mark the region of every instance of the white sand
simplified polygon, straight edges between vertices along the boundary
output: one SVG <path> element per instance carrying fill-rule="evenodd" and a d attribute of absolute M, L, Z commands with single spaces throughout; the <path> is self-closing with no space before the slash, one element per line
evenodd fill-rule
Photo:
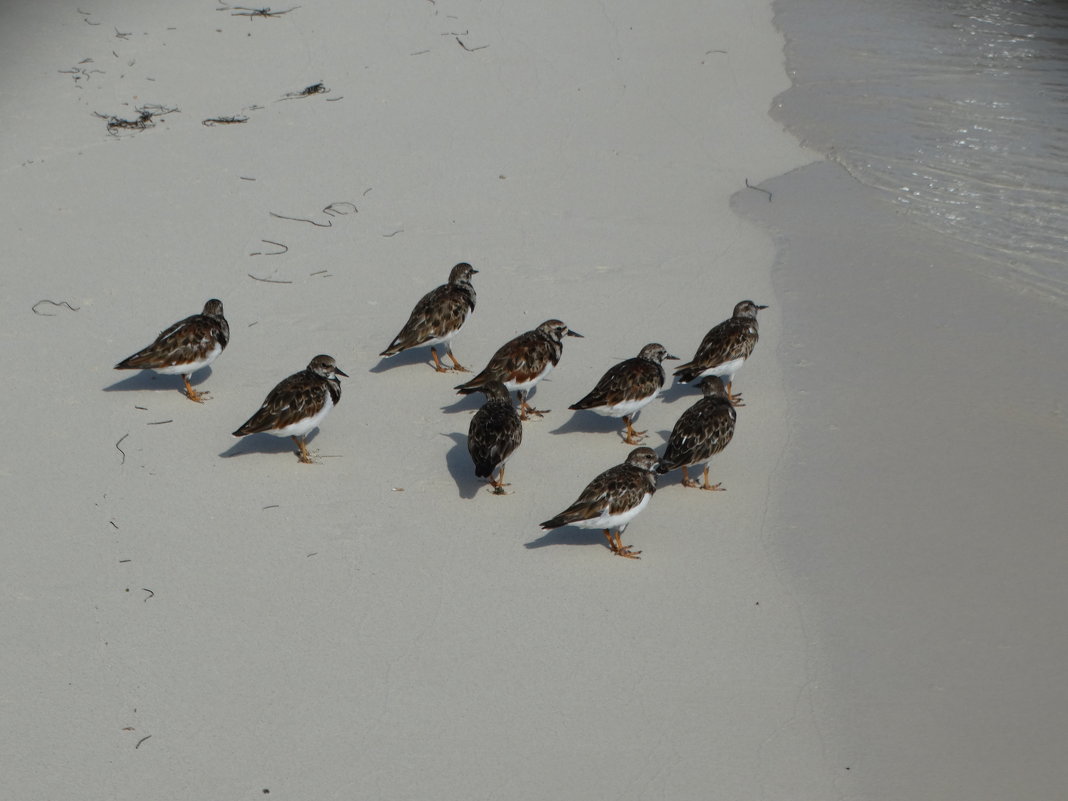
<path fill-rule="evenodd" d="M 728 0 L 712 5 L 519 3 L 504 11 L 468 1 L 307 4 L 278 19 L 236 17 L 212 4 L 158 3 L 29 4 L 5 9 L 0 31 L 5 262 L 2 296 L 9 414 L 17 415 L 0 467 L 8 500 L 0 567 L 4 784 L 9 797 L 61 799 L 335 799 L 829 799 L 843 769 L 813 683 L 825 643 L 812 637 L 806 589 L 784 569 L 776 476 L 786 457 L 788 406 L 776 353 L 790 299 L 772 294 L 772 239 L 728 208 L 732 193 L 811 160 L 765 113 L 787 84 L 767 4 Z M 610 364 L 657 340 L 682 357 L 743 297 L 768 303 L 759 350 L 737 379 L 747 399 L 734 443 L 713 465 L 728 493 L 684 491 L 673 474 L 623 538 L 645 552 L 640 563 L 611 557 L 596 531 L 540 532 L 536 524 L 562 509 L 595 473 L 625 458 L 614 422 L 566 411 Z M 530 427 L 507 472 L 516 494 L 493 498 L 475 482 L 463 439 L 476 401 L 451 391 L 460 378 L 431 372 L 426 351 L 378 361 L 415 300 L 462 258 L 479 268 L 477 315 L 453 344 L 460 360 L 477 369 L 506 338 L 556 316 L 587 336 L 566 342 L 562 365 L 533 397 L 553 413 Z M 323 351 L 351 375 L 341 402 L 311 443 L 322 463 L 300 466 L 287 441 L 229 436 L 277 381 Z M 111 366 L 214 295 L 225 302 L 233 343 L 197 385 L 214 399 L 198 407 L 177 393 L 178 379 L 112 372 Z M 179 108 L 150 130 L 111 137 L 93 112 L 131 119 L 144 102 Z M 674 391 L 638 419 L 657 447 L 692 396 Z M 248 114 L 245 125 L 203 127 L 205 117 Z M 329 94 L 279 100 L 321 80 Z M 359 213 L 329 218 L 322 208 L 352 202 Z M 269 212 L 333 223 L 329 228 L 271 217 Z"/>

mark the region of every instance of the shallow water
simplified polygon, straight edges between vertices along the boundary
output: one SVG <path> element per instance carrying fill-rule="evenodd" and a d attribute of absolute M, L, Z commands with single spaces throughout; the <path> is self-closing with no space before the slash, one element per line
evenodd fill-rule
<path fill-rule="evenodd" d="M 889 193 L 913 219 L 964 244 L 972 253 L 993 263 L 996 274 L 1062 302 L 1068 301 L 1068 269 L 1064 256 L 1068 223 L 1068 3 L 1051 0 L 894 0 L 777 0 L 775 21 L 787 38 L 787 68 L 795 86 L 777 99 L 773 114 L 808 145 L 840 163 L 859 181 Z"/>

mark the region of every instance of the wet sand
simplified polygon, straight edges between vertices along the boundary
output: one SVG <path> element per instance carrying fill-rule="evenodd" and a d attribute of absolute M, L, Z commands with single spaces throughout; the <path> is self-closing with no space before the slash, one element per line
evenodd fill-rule
<path fill-rule="evenodd" d="M 816 163 L 765 183 L 773 199 L 742 193 L 735 197 L 735 210 L 768 226 L 781 246 L 773 281 L 784 312 L 778 350 L 788 402 L 788 445 L 771 481 L 769 540 L 783 584 L 795 589 L 808 642 L 810 683 L 802 696 L 815 712 L 822 752 L 834 773 L 837 796 L 856 799 L 1058 797 L 1066 784 L 1063 673 L 1068 650 L 1059 618 L 1068 601 L 1062 570 L 1068 550 L 1063 528 L 1068 511 L 1063 485 L 1068 466 L 1064 310 L 1054 300 L 995 277 L 997 271 L 911 219 L 876 190 L 864 187 L 833 163 Z"/>

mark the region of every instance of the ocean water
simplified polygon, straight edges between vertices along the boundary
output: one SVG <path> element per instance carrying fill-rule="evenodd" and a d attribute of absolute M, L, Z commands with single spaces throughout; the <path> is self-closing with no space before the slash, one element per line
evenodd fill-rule
<path fill-rule="evenodd" d="M 776 23 L 786 38 L 787 68 L 794 86 L 777 99 L 772 114 L 809 146 L 841 164 L 855 179 L 888 193 L 913 220 L 956 240 L 1005 279 L 1063 303 L 1068 296 L 1068 2 L 1053 0 L 776 0 Z"/>

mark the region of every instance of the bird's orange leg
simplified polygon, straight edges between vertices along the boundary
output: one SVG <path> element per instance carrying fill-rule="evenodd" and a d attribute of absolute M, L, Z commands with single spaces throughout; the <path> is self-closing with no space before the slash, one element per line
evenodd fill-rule
<path fill-rule="evenodd" d="M 299 451 L 299 462 L 307 464 L 312 464 L 314 463 L 308 451 L 304 440 L 295 436 L 291 436 L 291 438 L 298 447 Z"/>
<path fill-rule="evenodd" d="M 470 372 L 470 370 L 466 368 L 458 362 L 451 349 L 451 346 L 447 346 L 446 354 L 450 359 L 454 366 L 451 370 L 458 372 Z"/>
<path fill-rule="evenodd" d="M 723 486 L 722 488 L 722 483 L 711 484 L 709 480 L 709 472 L 710 466 L 706 464 L 703 475 L 704 481 L 703 485 L 699 488 L 703 490 L 716 491 L 727 491 Z"/>
<path fill-rule="evenodd" d="M 526 400 L 526 392 L 519 391 L 517 394 L 519 398 L 519 403 L 520 419 L 526 421 L 533 417 L 540 417 L 552 410 L 539 410 L 529 405 Z"/>
<path fill-rule="evenodd" d="M 505 468 L 502 466 L 495 481 L 491 476 L 490 481 L 493 488 L 493 493 L 497 495 L 501 495 L 512 494 L 505 491 L 504 487 L 512 485 L 504 482 L 504 476 Z"/>
<path fill-rule="evenodd" d="M 448 372 L 448 368 L 443 365 L 440 360 L 435 347 L 431 345 L 431 351 L 436 371 L 441 373 Z"/>
<path fill-rule="evenodd" d="M 623 546 L 621 540 L 621 534 L 617 531 L 613 537 L 607 530 L 605 535 L 609 537 L 610 547 L 613 553 L 619 556 L 632 559 L 640 559 L 639 555 L 642 551 L 633 551 L 631 546 Z"/>
<path fill-rule="evenodd" d="M 731 392 L 732 382 L 729 382 L 726 387 L 727 395 L 729 400 L 733 406 L 738 407 L 746 406 L 746 403 L 742 399 L 742 394 L 740 393 L 736 395 Z"/>
<path fill-rule="evenodd" d="M 626 426 L 624 442 L 630 445 L 638 445 L 645 437 L 648 431 L 638 431 L 633 428 L 631 416 L 627 415 L 622 418 Z"/>
<path fill-rule="evenodd" d="M 190 383 L 188 375 L 183 375 L 182 377 L 184 384 L 186 396 L 191 400 L 198 403 L 204 403 L 208 397 L 207 393 L 202 393 L 195 390 Z"/>
<path fill-rule="evenodd" d="M 691 488 L 700 487 L 697 481 L 689 477 L 686 466 L 681 467 L 683 476 L 682 481 L 683 486 Z"/>

